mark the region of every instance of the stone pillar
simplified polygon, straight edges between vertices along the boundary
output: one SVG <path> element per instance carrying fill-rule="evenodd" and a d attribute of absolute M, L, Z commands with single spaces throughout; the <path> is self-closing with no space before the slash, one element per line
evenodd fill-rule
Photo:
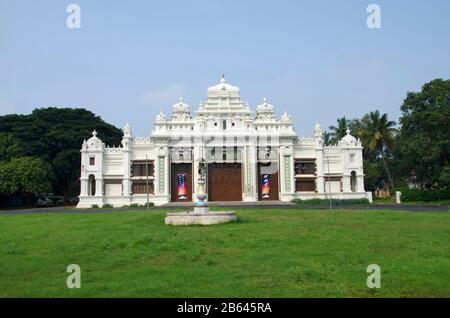
<path fill-rule="evenodd" d="M 169 184 L 170 180 L 168 150 L 168 146 L 160 146 L 156 158 L 156 162 L 155 166 L 156 170 L 156 174 L 155 179 L 156 179 L 155 192 L 160 195 L 169 195 Z"/>
<path fill-rule="evenodd" d="M 80 196 L 87 196 L 88 194 L 88 184 L 89 180 L 87 178 L 83 177 L 81 177 L 80 180 Z"/>
<path fill-rule="evenodd" d="M 131 162 L 131 151 L 129 150 L 124 150 L 123 155 L 123 179 L 122 184 L 123 188 L 122 195 L 125 197 L 129 197 L 131 194 L 131 178 L 130 174 L 131 166 L 130 168 Z"/>
<path fill-rule="evenodd" d="M 397 204 L 401 204 L 401 192 L 399 191 L 394 192 L 396 193 L 396 202 Z"/>
<path fill-rule="evenodd" d="M 96 186 L 95 184 L 96 189 L 95 193 L 95 197 L 103 197 L 104 195 L 103 178 L 97 178 L 97 176 L 95 180 Z"/>
<path fill-rule="evenodd" d="M 356 191 L 361 193 L 364 192 L 365 192 L 364 185 L 364 175 L 363 175 L 359 174 L 361 175 L 357 175 L 357 187 Z"/>
<path fill-rule="evenodd" d="M 198 142 L 194 142 L 192 166 L 193 170 L 193 174 L 192 195 L 192 201 L 197 202 L 198 200 L 196 195 L 198 192 L 198 184 L 199 176 L 198 171 L 199 161 L 203 154 L 206 158 L 206 153 L 202 154 L 202 147 L 201 141 L 196 141 Z M 207 183 L 205 185 L 205 191 L 208 192 Z"/>
<path fill-rule="evenodd" d="M 165 150 L 166 152 L 166 154 L 164 158 L 165 171 L 164 174 L 165 181 L 164 194 L 168 195 L 169 197 L 170 193 L 170 165 L 169 152 L 167 146 Z"/>
<path fill-rule="evenodd" d="M 242 165 L 244 180 L 243 201 L 257 201 L 258 197 L 258 193 L 257 182 L 258 178 L 257 171 L 257 153 L 256 146 L 250 143 L 246 143 L 243 148 L 242 153 Z"/>
<path fill-rule="evenodd" d="M 317 173 L 316 188 L 318 193 L 325 193 L 324 174 L 325 168 L 324 170 L 324 165 L 327 165 L 327 159 L 324 155 L 323 148 L 321 144 L 315 151 L 316 153 L 316 165 Z"/>
<path fill-rule="evenodd" d="M 344 174 L 342 178 L 343 186 L 343 192 L 346 193 L 351 193 L 351 182 L 350 180 L 351 176 L 347 174 Z"/>

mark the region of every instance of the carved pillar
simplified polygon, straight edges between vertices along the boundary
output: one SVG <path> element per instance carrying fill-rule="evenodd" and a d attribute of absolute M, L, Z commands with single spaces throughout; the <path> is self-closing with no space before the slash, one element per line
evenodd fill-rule
<path fill-rule="evenodd" d="M 324 165 L 327 165 L 326 159 L 327 160 L 326 156 L 324 154 L 322 145 L 321 145 L 315 150 L 316 152 L 316 165 L 317 173 L 316 188 L 318 193 L 324 193 L 325 191 L 324 186 Z"/>

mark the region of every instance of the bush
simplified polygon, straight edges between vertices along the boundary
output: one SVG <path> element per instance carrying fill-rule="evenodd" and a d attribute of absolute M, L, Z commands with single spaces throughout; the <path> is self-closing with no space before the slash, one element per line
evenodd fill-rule
<path fill-rule="evenodd" d="M 138 208 L 139 206 L 139 204 L 135 203 L 129 205 L 131 206 L 129 207 L 134 208 Z"/>
<path fill-rule="evenodd" d="M 153 202 L 149 202 L 149 206 L 154 206 L 154 203 Z M 146 202 L 145 204 L 143 204 L 139 207 L 147 207 L 147 206 Z"/>
<path fill-rule="evenodd" d="M 100 207 L 96 204 L 92 204 L 94 205 L 91 205 L 91 208 L 95 209 Z"/>
<path fill-rule="evenodd" d="M 113 208 L 113 205 L 109 204 L 105 204 L 101 207 L 104 208 Z"/>
<path fill-rule="evenodd" d="M 341 205 L 346 205 L 365 204 L 369 204 L 369 200 L 366 198 L 362 198 L 364 199 L 332 199 L 331 201 L 332 205 L 338 206 Z M 310 199 L 306 200 L 298 199 L 292 199 L 291 203 L 299 205 L 325 205 L 330 203 L 330 199 Z"/>
<path fill-rule="evenodd" d="M 415 189 L 404 188 L 396 190 L 402 192 L 401 199 L 402 202 L 437 202 L 450 199 L 450 190 L 431 190 Z"/>

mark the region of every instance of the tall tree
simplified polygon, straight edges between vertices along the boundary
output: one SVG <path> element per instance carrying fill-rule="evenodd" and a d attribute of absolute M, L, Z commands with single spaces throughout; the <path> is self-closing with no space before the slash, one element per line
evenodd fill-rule
<path fill-rule="evenodd" d="M 1 132 L 0 133 L 0 162 L 3 161 L 9 161 L 11 158 L 20 156 L 24 151 L 23 147 L 19 139 L 15 138 L 11 133 Z"/>
<path fill-rule="evenodd" d="M 408 168 L 409 172 L 415 171 L 416 175 L 417 181 L 427 186 L 439 185 L 444 187 L 447 182 L 450 165 L 450 80 L 436 79 L 424 85 L 420 92 L 409 92 L 401 107 L 402 115 L 399 122 L 402 124 L 399 142 L 403 165 Z"/>
<path fill-rule="evenodd" d="M 347 134 L 346 132 L 348 128 L 351 130 L 353 134 L 357 134 L 357 132 L 359 125 L 359 120 L 355 119 L 348 119 L 344 116 L 345 117 L 338 118 L 337 121 L 337 126 L 333 125 L 329 127 L 330 132 L 329 133 L 329 140 L 330 144 L 336 144 Z"/>
<path fill-rule="evenodd" d="M 324 145 L 328 146 L 329 145 L 331 144 L 331 133 L 325 130 L 323 133 L 323 139 Z"/>
<path fill-rule="evenodd" d="M 332 143 L 336 143 L 340 140 L 346 135 L 346 131 L 349 125 L 350 121 L 344 116 L 345 117 L 338 118 L 337 121 L 337 126 L 333 125 L 329 127 L 330 133 L 330 142 Z"/>
<path fill-rule="evenodd" d="M 395 143 L 395 136 L 397 131 L 395 122 L 389 120 L 387 114 L 380 115 L 379 110 L 366 114 L 361 120 L 361 125 L 359 131 L 359 135 L 362 143 L 366 151 L 368 151 L 368 156 L 374 156 L 381 159 L 389 180 L 390 186 L 394 188 L 394 183 L 386 162 L 385 157 L 394 149 Z"/>
<path fill-rule="evenodd" d="M 79 185 L 80 157 L 80 151 L 83 139 L 91 138 L 91 132 L 95 129 L 98 133 L 100 138 L 108 145 L 119 145 L 122 135 L 121 130 L 103 121 L 100 117 L 85 109 L 57 108 L 46 108 L 36 109 L 29 115 L 12 115 L 0 116 L 0 131 L 9 133 L 22 143 L 24 150 L 22 155 L 39 157 L 52 166 L 55 178 L 52 184 L 53 190 L 56 194 L 63 194 L 66 199 L 75 192 Z"/>
<path fill-rule="evenodd" d="M 52 171 L 50 165 L 44 162 L 42 159 L 30 157 L 17 157 L 19 158 L 14 158 L 9 161 L 4 161 L 0 162 L 0 193 L 8 195 L 23 192 L 35 193 L 48 192 L 51 188 Z"/>

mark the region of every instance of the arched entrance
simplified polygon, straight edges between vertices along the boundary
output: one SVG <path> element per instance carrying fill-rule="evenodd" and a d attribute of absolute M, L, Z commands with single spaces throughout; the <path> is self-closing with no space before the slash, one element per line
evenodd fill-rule
<path fill-rule="evenodd" d="M 95 196 L 96 190 L 96 181 L 95 176 L 91 174 L 90 176 L 89 174 L 88 191 L 88 195 L 91 196 Z"/>
<path fill-rule="evenodd" d="M 356 173 L 357 172 L 353 171 L 352 170 L 350 180 L 351 186 L 351 190 L 352 192 L 356 192 L 357 186 L 357 182 Z"/>

